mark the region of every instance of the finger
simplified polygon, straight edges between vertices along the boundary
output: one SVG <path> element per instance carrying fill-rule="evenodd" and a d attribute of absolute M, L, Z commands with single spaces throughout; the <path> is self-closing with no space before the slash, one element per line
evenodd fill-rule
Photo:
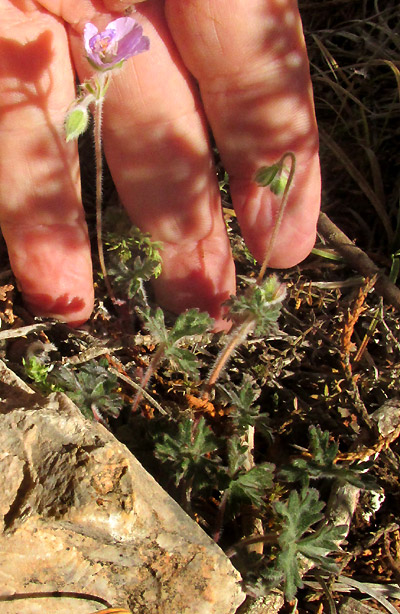
<path fill-rule="evenodd" d="M 162 3 L 149 1 L 140 6 L 135 16 L 142 23 L 151 42 L 151 50 L 131 59 L 114 77 L 105 102 L 104 123 L 104 146 L 111 172 L 122 200 L 135 224 L 163 243 L 163 273 L 155 283 L 156 296 L 159 302 L 175 312 L 194 306 L 207 311 L 221 323 L 221 304 L 234 290 L 234 269 L 222 215 L 218 187 L 211 161 L 211 152 L 205 123 L 200 111 L 197 95 L 171 41 L 163 18 Z M 71 35 L 71 47 L 81 80 L 89 76 L 89 66 L 83 54 L 82 43 L 82 22 Z M 94 23 L 103 28 L 109 16 L 98 17 Z"/>
<path fill-rule="evenodd" d="M 58 21 L 26 0 L 22 3 L 0 0 L 1 21 L 0 26 L 0 141 L 4 153 L 0 159 L 0 222 L 9 253 L 11 265 L 27 305 L 37 315 L 52 316 L 74 323 L 82 322 L 89 317 L 93 304 L 93 288 L 89 244 L 80 197 L 78 158 L 76 145 L 65 143 L 63 127 L 65 113 L 74 96 L 74 79 L 69 61 L 68 42 L 64 28 Z"/>
<path fill-rule="evenodd" d="M 119 12 L 123 12 L 127 10 L 132 9 L 134 5 L 146 0 L 103 0 L 104 7 L 110 11 Z"/>
<path fill-rule="evenodd" d="M 286 267 L 297 263 L 307 255 L 313 246 L 320 201 L 320 178 L 318 154 L 318 140 L 306 50 L 296 0 L 290 0 L 191 0 L 166 0 L 167 19 L 178 47 L 187 66 L 199 82 L 204 105 L 226 169 L 230 176 L 232 197 L 245 240 L 257 259 L 262 260 L 272 233 L 280 200 L 267 189 L 257 187 L 252 180 L 259 167 L 277 162 L 284 152 L 291 151 L 295 153 L 297 160 L 295 179 L 279 235 L 274 247 L 270 262 L 272 266 Z"/>

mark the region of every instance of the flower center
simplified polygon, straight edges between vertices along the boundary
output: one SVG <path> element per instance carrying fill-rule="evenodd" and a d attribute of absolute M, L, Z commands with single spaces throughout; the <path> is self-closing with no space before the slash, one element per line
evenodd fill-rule
<path fill-rule="evenodd" d="M 102 32 L 94 36 L 90 42 L 90 46 L 93 52 L 99 55 L 100 59 L 104 62 L 108 62 L 112 61 L 116 54 L 118 49 L 118 42 L 115 38 L 115 32 L 111 31 L 106 32 Z"/>

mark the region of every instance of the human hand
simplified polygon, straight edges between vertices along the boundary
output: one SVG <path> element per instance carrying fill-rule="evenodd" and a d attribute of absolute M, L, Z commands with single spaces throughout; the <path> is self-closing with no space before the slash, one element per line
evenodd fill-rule
<path fill-rule="evenodd" d="M 244 238 L 257 260 L 263 260 L 280 200 L 268 190 L 257 186 L 253 180 L 258 167 L 276 162 L 286 150 L 296 154 L 296 174 L 285 215 L 270 260 L 271 267 L 289 267 L 303 259 L 313 247 L 320 195 L 318 140 L 306 54 L 296 0 L 148 0 L 137 5 L 135 17 L 152 43 L 150 51 L 130 59 L 114 76 L 106 98 L 104 112 L 104 150 L 119 194 L 134 224 L 163 242 L 163 273 L 154 284 L 158 302 L 175 312 L 194 306 L 209 311 L 221 327 L 221 303 L 235 291 L 234 267 L 224 225 L 208 136 L 208 121 L 229 177 L 232 197 Z M 124 0 L 0 0 L 0 140 L 2 147 L 0 162 L 0 223 L 8 248 L 11 264 L 28 307 L 37 315 L 53 316 L 74 324 L 87 320 L 94 304 L 90 251 L 80 194 L 79 166 L 76 142 L 65 143 L 64 116 L 75 95 L 74 70 L 82 81 L 93 73 L 85 57 L 82 39 L 83 26 L 89 21 L 101 29 L 132 3 Z M 192 76 L 198 81 L 201 97 Z"/>

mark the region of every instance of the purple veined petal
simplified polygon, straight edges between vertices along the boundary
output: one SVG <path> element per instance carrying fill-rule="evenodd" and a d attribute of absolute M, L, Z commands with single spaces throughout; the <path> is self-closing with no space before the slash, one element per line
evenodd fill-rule
<path fill-rule="evenodd" d="M 150 45 L 150 41 L 148 37 L 143 36 L 143 28 L 139 24 L 135 24 L 134 28 L 124 38 L 120 40 L 118 47 L 118 55 L 120 59 L 126 59 L 149 49 Z"/>
<path fill-rule="evenodd" d="M 98 28 L 93 24 L 89 22 L 85 25 L 83 37 L 84 35 L 84 42 L 86 53 L 91 54 L 90 41 L 98 32 Z"/>
<path fill-rule="evenodd" d="M 115 30 L 118 40 L 120 40 L 124 37 L 129 34 L 134 27 L 138 25 L 136 21 L 132 18 L 128 17 L 121 17 L 113 21 L 108 24 L 106 30 Z"/>

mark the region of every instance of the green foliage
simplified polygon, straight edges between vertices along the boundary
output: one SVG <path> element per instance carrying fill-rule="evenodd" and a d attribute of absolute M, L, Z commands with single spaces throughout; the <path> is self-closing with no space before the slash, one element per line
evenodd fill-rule
<path fill-rule="evenodd" d="M 364 462 L 356 461 L 348 464 L 335 462 L 338 451 L 338 444 L 330 442 L 330 435 L 328 431 L 323 431 L 319 428 L 311 426 L 309 430 L 309 449 L 311 454 L 311 458 L 298 458 L 292 461 L 291 465 L 282 469 L 279 475 L 281 478 L 291 482 L 300 482 L 303 486 L 308 485 L 309 480 L 322 479 L 322 478 L 335 479 L 350 483 L 359 488 L 370 490 L 379 490 L 379 487 L 374 479 L 365 473 L 373 466 L 373 461 L 368 461 Z"/>
<path fill-rule="evenodd" d="M 231 505 L 240 507 L 245 503 L 251 504 L 258 508 L 264 507 L 264 499 L 267 489 L 272 488 L 274 464 L 269 463 L 263 463 L 252 468 L 245 472 L 239 473 L 236 478 L 232 480 L 228 488 L 229 498 Z"/>
<path fill-rule="evenodd" d="M 65 392 L 78 407 L 86 417 L 91 418 L 95 417 L 99 421 L 106 422 L 108 416 L 117 417 L 121 411 L 123 402 L 121 396 L 115 391 L 118 385 L 118 381 L 115 375 L 108 370 L 108 364 L 106 360 L 97 361 L 93 360 L 80 366 L 78 370 L 72 369 L 65 366 L 60 367 L 53 372 L 53 376 Z"/>
<path fill-rule="evenodd" d="M 278 501 L 273 505 L 281 524 L 281 528 L 278 538 L 279 552 L 276 557 L 272 575 L 275 579 L 279 577 L 283 578 L 285 595 L 288 600 L 292 600 L 296 593 L 297 588 L 301 588 L 303 584 L 301 578 L 301 555 L 317 564 L 319 568 L 332 572 L 337 571 L 337 564 L 331 559 L 327 558 L 330 553 L 339 550 L 338 545 L 345 533 L 347 527 L 341 526 L 337 527 L 324 525 L 315 531 L 312 530 L 315 524 L 320 522 L 323 518 L 321 511 L 324 506 L 323 502 L 319 500 L 318 490 L 305 488 L 299 493 L 293 489 L 286 502 Z"/>
<path fill-rule="evenodd" d="M 264 432 L 268 431 L 268 417 L 260 414 L 260 407 L 256 402 L 260 395 L 261 391 L 255 384 L 251 376 L 245 373 L 240 387 L 234 388 L 232 382 L 230 387 L 220 385 L 219 388 L 232 406 L 229 416 L 233 423 L 233 427 L 238 434 L 244 434 L 249 426 L 254 426 Z"/>
<path fill-rule="evenodd" d="M 48 394 L 55 391 L 62 391 L 63 388 L 50 380 L 49 376 L 54 366 L 45 363 L 35 356 L 33 356 L 27 360 L 23 358 L 22 360 L 25 372 L 29 379 L 33 381 L 41 392 Z"/>
<path fill-rule="evenodd" d="M 229 484 L 224 493 L 228 500 L 231 511 L 235 513 L 239 511 L 242 505 L 250 504 L 259 509 L 264 507 L 265 502 L 264 498 L 268 489 L 272 488 L 275 466 L 270 463 L 262 463 L 248 470 L 244 469 L 247 456 L 248 445 L 242 445 L 238 437 L 234 437 L 228 441 L 228 469 L 226 475 L 229 479 Z"/>
<path fill-rule="evenodd" d="M 118 381 L 115 375 L 108 370 L 108 364 L 106 360 L 97 361 L 93 360 L 81 365 L 78 370 L 64 365 L 47 365 L 36 357 L 31 357 L 28 361 L 22 360 L 27 375 L 36 385 L 39 390 L 46 394 L 57 391 L 65 392 L 82 412 L 84 416 L 98 420 L 106 424 L 108 417 L 118 417 L 123 403 L 121 396 L 115 392 L 118 385 Z"/>
<path fill-rule="evenodd" d="M 169 360 L 174 367 L 179 369 L 184 373 L 197 377 L 198 373 L 199 364 L 193 353 L 186 348 L 180 347 L 182 342 L 196 335 L 202 335 L 212 327 L 213 321 L 207 313 L 201 312 L 197 309 L 190 309 L 179 315 L 171 329 L 169 331 L 166 325 L 163 311 L 158 307 L 153 314 L 148 310 L 140 312 L 144 319 L 146 327 L 154 338 L 155 342 L 163 349 L 164 357 Z"/>
<path fill-rule="evenodd" d="M 220 458 L 215 454 L 221 444 L 206 424 L 204 417 L 197 422 L 191 419 L 187 419 L 178 424 L 178 432 L 174 437 L 164 433 L 161 442 L 156 444 L 156 456 L 163 462 L 169 462 L 172 466 L 175 473 L 175 482 L 177 486 L 184 480 L 186 484 L 190 484 L 195 493 L 207 488 L 211 489 L 215 482 Z"/>
<path fill-rule="evenodd" d="M 106 243 L 109 254 L 108 274 L 114 278 L 114 284 L 122 291 L 127 293 L 128 298 L 143 294 L 143 283 L 159 276 L 162 268 L 162 261 L 161 257 L 162 243 L 157 241 L 153 241 L 150 234 L 141 232 L 137 227 L 131 225 L 123 214 L 119 214 L 120 219 L 116 220 L 116 212 L 112 209 L 108 216 L 111 220 L 111 225 L 116 229 L 106 234 Z"/>
<path fill-rule="evenodd" d="M 283 301 L 286 295 L 286 290 L 284 285 L 278 281 L 277 276 L 273 275 L 269 277 L 260 285 L 253 282 L 248 288 L 246 292 L 238 296 L 232 296 L 226 303 L 229 308 L 229 317 L 235 324 L 239 324 L 249 317 L 253 318 L 256 322 L 255 333 L 259 335 L 264 334 L 269 331 L 276 322 L 279 316 Z"/>
<path fill-rule="evenodd" d="M 222 179 L 218 181 L 219 187 L 220 192 L 224 194 L 228 194 L 229 188 L 229 177 L 226 171 L 224 171 L 224 174 Z"/>

